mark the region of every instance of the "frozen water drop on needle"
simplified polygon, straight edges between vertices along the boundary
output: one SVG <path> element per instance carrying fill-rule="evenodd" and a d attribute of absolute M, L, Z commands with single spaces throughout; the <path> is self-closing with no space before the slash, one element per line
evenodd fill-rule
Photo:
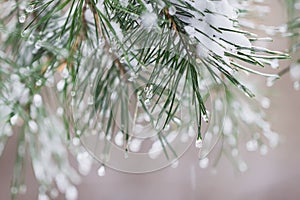
<path fill-rule="evenodd" d="M 19 17 L 19 21 L 20 23 L 24 23 L 26 19 L 26 18 L 25 14 L 21 14 Z"/>
<path fill-rule="evenodd" d="M 200 168 L 204 169 L 208 167 L 209 163 L 209 159 L 208 158 L 204 158 L 199 160 L 199 164 Z"/>
<path fill-rule="evenodd" d="M 172 16 L 176 14 L 176 10 L 175 6 L 170 6 L 169 9 L 169 14 Z"/>
<path fill-rule="evenodd" d="M 33 5 L 29 5 L 26 9 L 25 11 L 28 13 L 32 13 L 34 9 L 34 6 Z"/>
<path fill-rule="evenodd" d="M 98 176 L 102 177 L 103 176 L 105 175 L 105 166 L 104 165 L 100 166 L 100 167 L 97 172 Z"/>
<path fill-rule="evenodd" d="M 195 144 L 196 148 L 202 148 L 203 144 L 203 142 L 201 138 L 199 138 L 197 139 Z"/>

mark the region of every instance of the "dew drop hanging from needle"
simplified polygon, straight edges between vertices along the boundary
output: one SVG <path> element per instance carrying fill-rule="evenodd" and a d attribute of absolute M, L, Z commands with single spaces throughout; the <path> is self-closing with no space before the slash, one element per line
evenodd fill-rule
<path fill-rule="evenodd" d="M 103 165 L 101 165 L 97 172 L 98 176 L 103 177 L 105 174 L 105 166 Z"/>
<path fill-rule="evenodd" d="M 21 14 L 19 17 L 19 21 L 21 24 L 25 23 L 26 18 L 25 14 Z"/>
<path fill-rule="evenodd" d="M 34 9 L 34 6 L 33 5 L 29 5 L 26 9 L 25 11 L 28 13 L 32 13 Z"/>

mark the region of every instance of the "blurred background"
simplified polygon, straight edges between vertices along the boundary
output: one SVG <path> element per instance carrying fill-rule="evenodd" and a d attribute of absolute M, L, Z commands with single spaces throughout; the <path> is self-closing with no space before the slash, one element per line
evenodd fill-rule
<path fill-rule="evenodd" d="M 272 125 L 273 130 L 281 135 L 281 143 L 276 149 L 270 150 L 266 156 L 261 156 L 259 153 L 243 151 L 242 154 L 248 165 L 248 171 L 244 173 L 240 173 L 235 169 L 230 161 L 224 157 L 222 157 L 216 168 L 201 169 L 198 164 L 197 149 L 192 145 L 186 153 L 180 158 L 178 168 L 173 168 L 169 167 L 156 172 L 140 175 L 128 174 L 108 169 L 104 177 L 97 176 L 97 170 L 98 166 L 95 165 L 92 171 L 89 175 L 82 178 L 82 183 L 78 186 L 79 194 L 79 199 L 88 199 L 92 200 L 101 199 L 170 199 L 174 200 L 191 199 L 218 200 L 222 199 L 239 200 L 300 200 L 300 126 L 300 91 L 293 90 L 293 83 L 290 78 L 289 74 L 285 74 L 272 88 L 267 88 L 264 80 L 256 76 L 253 80 L 261 85 L 262 91 L 267 93 L 271 100 L 271 108 L 267 110 L 268 118 Z M 16 152 L 16 141 L 17 137 L 15 134 L 9 141 L 0 160 L 0 200 L 6 200 L 10 199 L 10 185 Z M 283 1 L 277 0 L 268 0 L 267 3 L 272 6 L 271 13 L 265 18 L 257 23 L 275 26 L 285 23 L 287 14 L 283 6 Z M 28 200 L 37 199 L 38 191 L 38 186 L 34 178 L 32 169 L 28 162 L 26 175 L 27 193 L 18 198 Z M 275 37 L 273 43 L 268 44 L 270 49 L 285 50 L 288 46 L 288 40 Z M 285 68 L 289 63 L 282 63 L 281 68 Z M 64 196 L 59 196 L 58 199 L 64 199 Z"/>

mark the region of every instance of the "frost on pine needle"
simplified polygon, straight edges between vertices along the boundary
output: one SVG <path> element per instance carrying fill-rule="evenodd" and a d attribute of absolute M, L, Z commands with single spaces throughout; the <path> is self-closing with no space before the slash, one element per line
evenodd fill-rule
<path fill-rule="evenodd" d="M 172 163 L 173 168 L 179 164 L 175 162 L 191 143 L 199 149 L 199 166 L 204 169 L 218 160 L 207 156 L 220 141 L 223 145 L 222 152 L 232 158 L 240 171 L 246 171 L 247 165 L 241 160 L 238 145 L 246 137 L 245 149 L 266 154 L 268 147 L 275 147 L 278 143 L 278 135 L 272 131 L 261 110 L 250 97 L 254 97 L 250 81 L 240 79 L 241 72 L 267 77 L 272 80 L 277 79 L 277 75 L 264 73 L 259 70 L 266 65 L 277 69 L 281 59 L 288 58 L 287 54 L 256 46 L 255 42 L 261 40 L 256 35 L 242 29 L 239 22 L 240 17 L 247 19 L 246 9 L 252 5 L 251 1 L 170 0 L 138 1 L 127 0 L 113 1 L 104 0 L 98 1 L 87 0 L 70 2 L 54 0 L 50 1 L 23 1 L 17 4 L 9 0 L 0 6 L 1 11 L 0 36 L 1 45 L 0 54 L 0 92 L 0 153 L 8 139 L 13 133 L 21 135 L 18 140 L 19 153 L 29 152 L 35 175 L 41 186 L 39 198 L 54 198 L 58 192 L 64 193 L 67 199 L 77 199 L 78 193 L 73 184 L 78 183 L 78 176 L 68 162 L 67 146 L 76 157 L 79 173 L 87 176 L 95 159 L 102 164 L 97 172 L 100 177 L 105 175 L 106 166 L 128 172 L 141 173 L 159 169 Z M 24 156 L 19 154 L 20 159 L 16 164 L 12 191 L 13 197 L 19 192 L 22 181 L 19 176 L 22 171 Z M 263 107 L 268 107 L 269 103 L 266 99 L 262 102 Z M 295 77 L 298 69 L 293 68 Z M 58 191 L 52 188 L 57 185 Z M 133 165 L 138 161 L 141 165 Z M 146 161 L 141 163 L 141 157 Z"/>

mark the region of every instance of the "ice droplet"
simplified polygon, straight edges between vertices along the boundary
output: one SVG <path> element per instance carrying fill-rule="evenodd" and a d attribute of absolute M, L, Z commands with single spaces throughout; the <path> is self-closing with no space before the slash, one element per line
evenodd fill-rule
<path fill-rule="evenodd" d="M 29 30 L 27 28 L 25 31 L 24 29 L 21 33 L 21 37 L 27 37 L 29 33 Z"/>
<path fill-rule="evenodd" d="M 36 122 L 32 120 L 31 119 L 28 123 L 29 128 L 32 133 L 37 133 L 38 131 L 38 126 Z"/>
<path fill-rule="evenodd" d="M 24 23 L 26 19 L 26 18 L 25 14 L 21 14 L 19 17 L 19 21 L 20 23 Z"/>
<path fill-rule="evenodd" d="M 140 149 L 141 148 L 142 140 L 137 139 L 133 139 L 130 143 L 129 148 L 132 152 L 138 152 Z"/>
<path fill-rule="evenodd" d="M 170 6 L 169 9 L 169 14 L 172 16 L 176 14 L 176 10 L 175 6 Z"/>
<path fill-rule="evenodd" d="M 269 87 L 272 87 L 274 85 L 275 81 L 276 78 L 272 77 L 268 77 L 267 79 L 267 83 L 265 84 Z"/>
<path fill-rule="evenodd" d="M 30 46 L 31 45 L 34 44 L 35 38 L 36 37 L 32 34 L 31 34 L 28 39 L 27 42 Z"/>
<path fill-rule="evenodd" d="M 80 139 L 78 137 L 74 137 L 72 140 L 72 142 L 74 146 L 78 146 L 80 143 Z"/>
<path fill-rule="evenodd" d="M 255 140 L 251 140 L 247 142 L 246 147 L 248 151 L 256 151 L 258 147 L 258 142 Z"/>
<path fill-rule="evenodd" d="M 196 148 L 202 148 L 203 144 L 203 142 L 201 138 L 199 138 L 197 139 L 195 144 Z"/>
<path fill-rule="evenodd" d="M 36 107 L 39 108 L 43 105 L 43 101 L 41 95 L 39 94 L 35 94 L 33 98 L 33 102 Z"/>
<path fill-rule="evenodd" d="M 38 86 L 41 86 L 42 84 L 42 80 L 40 79 L 35 83 L 37 87 Z"/>
<path fill-rule="evenodd" d="M 10 118 L 10 122 L 12 126 L 16 125 L 18 121 L 19 117 L 19 116 L 20 115 L 16 114 L 14 115 Z"/>
<path fill-rule="evenodd" d="M 98 176 L 102 177 L 103 176 L 105 175 L 105 166 L 104 165 L 100 166 L 100 167 L 97 172 Z"/>
<path fill-rule="evenodd" d="M 34 5 L 29 5 L 26 9 L 25 11 L 28 13 L 32 13 L 34 9 Z"/>
<path fill-rule="evenodd" d="M 232 148 L 231 155 L 234 157 L 238 156 L 239 152 L 238 149 L 234 148 L 233 150 Z"/>
<path fill-rule="evenodd" d="M 59 92 L 60 92 L 64 89 L 65 85 L 65 80 L 61 80 L 57 83 L 56 87 Z"/>
<path fill-rule="evenodd" d="M 208 167 L 209 163 L 209 159 L 207 157 L 199 160 L 199 164 L 200 168 L 204 169 Z"/>
<path fill-rule="evenodd" d="M 123 145 L 123 134 L 120 130 L 116 135 L 114 139 L 116 144 L 116 145 L 121 146 Z"/>
<path fill-rule="evenodd" d="M 240 161 L 238 165 L 238 170 L 239 168 L 240 172 L 246 172 L 248 170 L 248 166 L 247 165 L 244 161 Z"/>
<path fill-rule="evenodd" d="M 177 168 L 179 164 L 179 160 L 177 159 L 176 159 L 172 161 L 171 167 L 173 168 Z"/>
<path fill-rule="evenodd" d="M 263 99 L 262 97 L 261 103 L 262 107 L 266 109 L 268 109 L 270 106 L 271 102 L 269 98 L 265 97 Z"/>
<path fill-rule="evenodd" d="M 49 197 L 44 193 L 40 193 L 38 196 L 38 200 L 49 200 Z"/>
<path fill-rule="evenodd" d="M 62 117 L 64 113 L 64 109 L 62 107 L 58 107 L 56 112 L 57 116 Z"/>
<path fill-rule="evenodd" d="M 70 95 L 73 97 L 77 94 L 76 93 L 75 91 L 71 91 Z"/>
<path fill-rule="evenodd" d="M 208 123 L 209 120 L 207 114 L 203 114 L 202 117 L 205 122 Z"/>
<path fill-rule="evenodd" d="M 151 100 L 150 99 L 146 99 L 144 102 L 145 105 L 148 106 L 151 104 Z"/>
<path fill-rule="evenodd" d="M 35 45 L 35 49 L 39 50 L 42 46 L 42 42 L 39 40 L 37 41 L 36 41 Z"/>
<path fill-rule="evenodd" d="M 297 80 L 300 79 L 300 64 L 296 63 L 298 64 L 292 64 L 290 68 L 290 75 L 293 80 Z"/>
<path fill-rule="evenodd" d="M 10 188 L 11 194 L 17 194 L 18 193 L 18 189 L 16 187 L 12 187 Z"/>
<path fill-rule="evenodd" d="M 64 67 L 64 68 L 61 73 L 61 76 L 65 79 L 67 79 L 69 76 L 69 72 L 67 67 Z"/>
<path fill-rule="evenodd" d="M 65 196 L 67 200 L 76 200 L 78 197 L 78 192 L 75 186 L 69 186 L 66 191 Z"/>

